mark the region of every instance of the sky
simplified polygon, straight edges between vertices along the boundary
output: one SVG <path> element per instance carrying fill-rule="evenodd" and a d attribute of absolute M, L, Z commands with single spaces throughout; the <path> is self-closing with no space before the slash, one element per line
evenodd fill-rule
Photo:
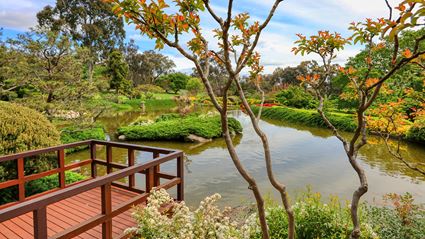
<path fill-rule="evenodd" d="M 344 36 L 349 37 L 350 33 L 347 29 L 349 24 L 354 21 L 361 21 L 367 18 L 374 18 L 388 16 L 388 10 L 384 0 L 284 0 L 280 5 L 268 27 L 264 31 L 257 48 L 262 57 L 261 63 L 265 66 L 265 73 L 270 73 L 278 67 L 294 66 L 304 60 L 317 59 L 312 56 L 294 56 L 291 50 L 297 38 L 295 34 L 300 33 L 307 35 L 315 34 L 318 30 L 327 30 L 339 32 Z M 54 5 L 56 0 L 0 0 L 0 28 L 3 28 L 3 38 L 13 37 L 28 30 L 36 24 L 36 13 L 47 5 Z M 234 0 L 234 14 L 248 12 L 254 20 L 262 21 L 267 15 L 275 0 Z M 141 51 L 154 49 L 153 41 L 141 36 L 132 25 L 126 25 L 126 41 L 134 38 Z M 169 57 L 175 62 L 177 71 L 189 72 L 193 67 L 191 62 L 180 56 L 178 52 L 168 47 L 159 52 Z M 212 32 L 217 26 L 215 21 L 206 13 L 201 15 L 202 27 L 210 46 L 216 45 Z M 338 54 L 336 62 L 342 64 L 351 56 L 355 55 L 361 48 L 361 46 L 350 46 Z M 228 0 L 210 0 L 212 7 L 218 15 L 225 16 Z M 396 6 L 397 0 L 389 0 L 391 6 Z M 183 37 L 182 40 L 189 39 Z"/>

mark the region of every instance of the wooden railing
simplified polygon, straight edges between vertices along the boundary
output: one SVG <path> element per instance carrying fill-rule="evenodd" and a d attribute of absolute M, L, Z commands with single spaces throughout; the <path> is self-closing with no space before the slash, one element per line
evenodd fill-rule
<path fill-rule="evenodd" d="M 0 223 L 33 211 L 34 233 L 34 238 L 47 238 L 47 217 L 46 210 L 47 206 L 98 187 L 101 187 L 101 212 L 96 216 L 56 235 L 52 238 L 71 238 L 84 232 L 102 223 L 102 232 L 103 238 L 112 238 L 112 218 L 128 210 L 134 205 L 144 202 L 153 187 L 168 189 L 177 185 L 177 200 L 184 201 L 184 177 L 183 152 L 173 150 L 151 147 L 130 144 L 93 140 L 80 142 L 0 157 L 0 162 L 15 160 L 17 165 L 17 178 L 0 183 L 0 189 L 18 185 L 19 195 L 19 202 L 12 204 L 4 205 L 0 211 Z M 57 152 L 58 167 L 45 172 L 29 175 L 24 174 L 24 159 L 30 157 L 53 152 Z M 58 173 L 59 188 L 25 198 L 25 183 L 34 180 Z M 92 178 L 73 185 L 65 185 L 65 172 L 85 165 L 90 165 Z M 65 166 L 65 150 L 86 145 L 90 147 L 90 159 L 71 164 Z M 112 186 L 119 187 L 137 193 L 137 197 L 112 208 L 111 191 Z M 121 164 L 113 162 L 112 155 L 113 148 L 128 149 L 128 165 Z M 135 163 L 135 151 L 152 152 L 153 160 L 139 164 Z M 160 171 L 161 164 L 176 159 L 176 175 L 167 174 Z M 146 174 L 146 186 L 145 190 L 136 187 L 135 174 Z M 96 158 L 96 145 L 106 146 L 106 161 Z M 97 165 L 106 166 L 106 175 L 97 177 Z M 116 181 L 128 178 L 128 185 Z M 161 184 L 159 179 L 169 179 L 166 183 Z M 113 169 L 120 169 L 114 173 Z"/>

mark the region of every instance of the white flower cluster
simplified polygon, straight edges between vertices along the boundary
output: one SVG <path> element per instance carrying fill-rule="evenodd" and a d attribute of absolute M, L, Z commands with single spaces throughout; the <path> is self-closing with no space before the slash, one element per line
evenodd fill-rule
<path fill-rule="evenodd" d="M 163 188 L 158 190 L 153 190 L 147 202 L 146 206 L 138 206 L 133 214 L 134 217 L 138 223 L 138 227 L 128 229 L 127 232 L 145 239 L 249 239 L 250 226 L 244 225 L 239 229 L 237 223 L 232 221 L 226 216 L 231 209 L 229 207 L 222 210 L 215 204 L 221 197 L 218 193 L 204 199 L 200 204 L 199 208 L 192 212 L 183 202 L 175 202 Z M 253 218 L 249 219 L 254 221 L 252 225 L 257 224 L 254 214 Z M 164 211 L 164 208 L 170 208 L 170 211 Z"/>

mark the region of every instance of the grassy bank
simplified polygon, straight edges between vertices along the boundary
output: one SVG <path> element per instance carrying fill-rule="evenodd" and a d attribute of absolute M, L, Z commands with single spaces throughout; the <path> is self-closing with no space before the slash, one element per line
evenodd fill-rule
<path fill-rule="evenodd" d="M 286 121 L 292 123 L 296 123 L 308 126 L 315 127 L 327 128 L 327 126 L 317 111 L 312 109 L 300 109 L 281 106 L 276 106 L 272 107 L 263 107 L 262 117 L 275 120 Z M 353 132 L 356 128 L 356 122 L 354 114 L 335 112 L 329 112 L 327 115 L 330 121 L 337 129 L 348 132 Z M 425 123 L 421 121 L 413 124 L 407 121 L 404 126 L 405 130 L 402 134 L 404 140 L 420 143 L 425 143 Z M 258 113 L 259 107 L 257 106 L 252 106 L 253 112 Z M 376 129 L 368 129 L 371 131 L 379 131 Z"/>
<path fill-rule="evenodd" d="M 276 106 L 274 107 L 267 107 L 263 108 L 262 117 L 270 119 L 277 120 L 285 121 L 293 123 L 297 123 L 309 126 L 327 128 L 327 127 L 321 116 L 318 114 L 316 110 L 300 109 L 285 107 Z M 353 132 L 356 128 L 356 124 L 354 119 L 354 115 L 350 114 L 340 113 L 329 113 L 328 117 L 330 121 L 337 129 L 349 132 Z M 258 113 L 259 107 L 253 106 L 252 108 L 255 113 Z"/>
<path fill-rule="evenodd" d="M 221 137 L 222 133 L 220 120 L 220 116 L 197 115 L 193 115 L 185 117 L 180 117 L 177 115 L 165 115 L 160 117 L 154 122 L 128 126 L 119 128 L 117 133 L 120 135 L 124 135 L 127 140 L 183 140 L 191 134 L 205 138 L 210 139 Z M 235 133 L 242 133 L 242 127 L 238 121 L 233 118 L 229 118 L 230 132 Z"/>

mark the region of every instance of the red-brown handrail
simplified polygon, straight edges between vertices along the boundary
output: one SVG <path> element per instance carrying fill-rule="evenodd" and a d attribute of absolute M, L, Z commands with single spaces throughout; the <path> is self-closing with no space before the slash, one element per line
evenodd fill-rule
<path fill-rule="evenodd" d="M 64 165 L 64 149 L 85 145 L 90 145 L 91 159 L 86 164 L 92 164 L 92 176 L 96 178 L 52 192 L 37 197 L 5 208 L 0 210 L 0 223 L 11 219 L 32 211 L 34 223 L 34 238 L 47 238 L 47 215 L 46 210 L 47 206 L 101 186 L 101 191 L 102 211 L 96 216 L 64 231 L 54 236 L 53 238 L 70 238 L 80 234 L 98 225 L 102 224 L 102 233 L 104 238 L 112 238 L 112 218 L 129 209 L 134 205 L 145 201 L 149 194 L 150 190 L 154 187 L 167 189 L 177 185 L 177 200 L 184 200 L 184 177 L 183 152 L 179 151 L 121 143 L 110 142 L 94 140 L 87 141 L 43 149 L 6 156 L 0 157 L 0 162 L 7 160 L 18 160 L 18 164 L 22 164 L 19 168 L 23 169 L 23 163 L 21 159 L 39 154 L 58 151 L 59 168 L 35 175 L 23 176 L 18 172 L 17 185 L 22 185 L 22 180 L 32 180 L 59 172 L 60 187 L 65 187 L 64 171 L 73 167 Z M 111 202 L 111 186 L 116 186 L 139 193 L 136 197 L 113 208 Z M 112 159 L 112 148 L 124 148 L 128 149 L 128 165 L 114 163 Z M 160 165 L 173 159 L 177 160 L 176 176 L 159 172 Z M 134 160 L 134 155 L 135 151 L 143 151 L 152 152 L 154 159 L 142 164 L 135 164 Z M 143 190 L 135 188 L 135 173 L 142 173 L 146 175 L 146 190 Z M 103 145 L 107 146 L 107 161 L 96 159 L 96 145 Z M 106 166 L 108 174 L 100 177 L 96 177 L 95 169 L 97 164 Z M 114 182 L 124 178 L 130 179 L 128 185 Z M 170 180 L 160 185 L 160 178 Z M 117 168 L 121 170 L 112 173 L 112 168 Z"/>

